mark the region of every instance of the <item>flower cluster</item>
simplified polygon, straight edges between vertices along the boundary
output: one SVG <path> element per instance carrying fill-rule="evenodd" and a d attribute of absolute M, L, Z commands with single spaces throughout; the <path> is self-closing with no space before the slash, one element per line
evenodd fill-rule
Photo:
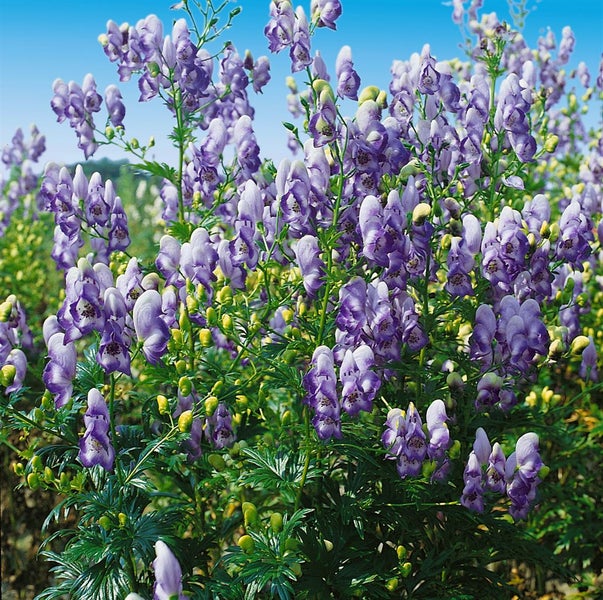
<path fill-rule="evenodd" d="M 536 492 L 544 466 L 539 454 L 538 439 L 536 433 L 526 433 L 517 440 L 515 451 L 506 458 L 498 441 L 491 445 L 487 435 L 483 428 L 478 428 L 473 446 L 464 471 L 464 486 L 461 503 L 472 511 L 483 512 L 485 508 L 485 494 L 489 492 L 507 496 L 510 500 L 509 512 L 515 520 L 525 519 L 536 497 Z"/>
<path fill-rule="evenodd" d="M 86 159 L 92 156 L 98 148 L 98 142 L 95 138 L 96 126 L 94 120 L 94 113 L 100 112 L 103 99 L 97 91 L 96 81 L 91 73 L 85 76 L 81 86 L 73 80 L 66 84 L 62 79 L 56 79 L 53 84 L 54 95 L 51 101 L 51 108 L 56 115 L 58 122 L 68 121 L 71 128 L 75 130 L 78 140 L 78 146 L 84 153 Z M 109 85 L 105 91 L 105 102 L 108 113 L 108 121 L 115 127 L 123 127 L 123 119 L 125 115 L 125 107 L 122 101 L 121 93 L 115 85 Z"/>
<path fill-rule="evenodd" d="M 396 468 L 401 478 L 414 477 L 421 475 L 425 466 L 425 461 L 430 460 L 429 469 L 432 481 L 440 481 L 445 479 L 449 471 L 450 463 L 446 452 L 452 444 L 447 424 L 448 418 L 443 400 L 436 399 L 432 402 L 426 411 L 426 426 L 429 438 L 424 431 L 421 417 L 413 402 L 409 404 L 407 411 L 397 408 L 390 409 L 387 415 L 384 432 L 381 437 L 381 441 L 386 450 L 386 458 L 396 461 Z"/>
<path fill-rule="evenodd" d="M 87 230 L 90 235 L 90 243 L 96 261 L 108 264 L 111 252 L 126 250 L 130 243 L 127 218 L 121 199 L 116 193 L 115 188 L 111 180 L 104 181 L 98 172 L 93 173 L 88 180 L 81 166 L 77 164 L 73 178 L 66 167 L 60 167 L 54 163 L 47 163 L 39 194 L 45 202 L 46 209 L 54 214 L 55 221 L 53 257 L 59 268 L 67 270 L 77 262 L 78 251 L 85 244 L 82 231 Z"/>

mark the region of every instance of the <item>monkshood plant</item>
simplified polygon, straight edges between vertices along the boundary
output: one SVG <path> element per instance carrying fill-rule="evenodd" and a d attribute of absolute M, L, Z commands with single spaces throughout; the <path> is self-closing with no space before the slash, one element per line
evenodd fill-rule
<path fill-rule="evenodd" d="M 162 101 L 173 124 L 176 165 L 147 160 L 150 147 L 127 136 L 127 112 L 116 84 L 105 90 L 106 121 L 99 123 L 104 101 L 91 74 L 80 84 L 56 80 L 51 105 L 59 121 L 69 122 L 87 159 L 103 144 L 115 144 L 134 157 L 132 168 L 161 178 L 163 231 L 151 260 L 130 255 L 130 227 L 120 192 L 111 180 L 48 163 L 41 181 L 40 198 L 54 218 L 53 259 L 64 275 L 64 290 L 42 328 L 45 360 L 28 359 L 27 322 L 20 298 L 9 296 L 0 308 L 0 350 L 3 430 L 14 428 L 32 440 L 14 465 L 26 485 L 57 491 L 58 501 L 44 527 L 71 517 L 76 523 L 49 536 L 42 553 L 53 565 L 54 580 L 37 598 L 161 599 L 176 598 L 504 598 L 517 592 L 510 567 L 525 564 L 545 577 L 566 578 L 595 566 L 592 551 L 564 564 L 556 556 L 579 541 L 550 526 L 562 489 L 547 472 L 568 479 L 568 452 L 600 443 L 598 355 L 602 337 L 594 330 L 601 311 L 601 131 L 584 132 L 580 103 L 564 72 L 574 38 L 566 29 L 558 48 L 551 33 L 532 51 L 520 34 L 491 14 L 478 19 L 478 3 L 454 2 L 453 19 L 466 28 L 468 60 L 438 61 L 426 46 L 407 61 L 394 60 L 389 90 L 362 85 L 348 46 L 341 48 L 333 74 L 311 44 L 316 27 L 335 28 L 343 9 L 340 1 L 311 0 L 309 13 L 285 0 L 271 1 L 265 33 L 270 51 L 290 55 L 290 146 L 296 153 L 277 164 L 262 156 L 254 131 L 250 94 L 260 92 L 270 79 L 269 58 L 240 54 L 231 42 L 213 49 L 238 13 L 225 3 L 183 1 L 174 7 L 185 12 L 168 30 L 153 14 L 132 25 L 109 22 L 99 41 L 123 83 L 136 77 L 142 101 Z M 582 465 L 573 497 L 596 498 L 598 454 Z M 585 65 L 573 74 L 587 101 L 603 91 L 602 73 L 592 86 Z M 36 401 L 31 412 L 20 408 L 25 396 Z M 596 424 L 584 427 L 584 410 Z"/>

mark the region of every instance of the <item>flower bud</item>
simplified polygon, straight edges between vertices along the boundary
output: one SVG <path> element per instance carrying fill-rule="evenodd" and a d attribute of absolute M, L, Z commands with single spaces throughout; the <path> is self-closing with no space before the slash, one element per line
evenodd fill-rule
<path fill-rule="evenodd" d="M 98 520 L 98 524 L 105 530 L 109 532 L 112 527 L 112 523 L 110 517 L 106 515 L 102 515 Z"/>
<path fill-rule="evenodd" d="M 227 332 L 231 332 L 234 328 L 232 316 L 228 314 L 224 314 L 221 319 L 222 329 Z"/>
<path fill-rule="evenodd" d="M 407 556 L 408 553 L 406 548 L 402 545 L 398 545 L 396 549 L 397 556 L 400 562 L 404 561 Z"/>
<path fill-rule="evenodd" d="M 188 376 L 181 376 L 178 383 L 178 388 L 182 396 L 189 396 L 192 391 L 192 383 Z"/>
<path fill-rule="evenodd" d="M 324 545 L 328 553 L 332 551 L 334 546 L 332 542 L 330 540 L 326 539 L 324 541 Z"/>
<path fill-rule="evenodd" d="M 226 463 L 223 457 L 219 454 L 210 454 L 208 457 L 208 461 L 215 470 L 219 472 L 223 471 L 226 467 Z"/>
<path fill-rule="evenodd" d="M 412 220 L 414 225 L 420 225 L 424 223 L 427 218 L 431 213 L 431 206 L 427 203 L 420 203 L 412 210 Z"/>
<path fill-rule="evenodd" d="M 559 142 L 559 137 L 554 134 L 549 134 L 546 138 L 544 144 L 544 148 L 546 152 L 550 153 L 554 153 L 556 149 Z"/>
<path fill-rule="evenodd" d="M 242 508 L 244 519 L 244 523 L 246 528 L 255 524 L 258 520 L 258 516 L 257 509 L 253 503 L 249 502 L 242 502 Z"/>
<path fill-rule="evenodd" d="M 271 528 L 275 533 L 279 533 L 283 528 L 283 517 L 281 513 L 275 512 L 270 515 L 270 524 Z"/>
<path fill-rule="evenodd" d="M 29 473 L 26 480 L 27 480 L 27 485 L 31 488 L 29 489 L 35 490 L 39 487 L 40 483 L 39 476 L 37 473 Z"/>
<path fill-rule="evenodd" d="M 155 78 L 159 75 L 161 71 L 158 63 L 154 61 L 149 61 L 151 62 L 147 63 L 147 68 L 151 77 Z"/>
<path fill-rule="evenodd" d="M 573 339 L 571 343 L 570 351 L 571 349 L 572 354 L 580 354 L 588 346 L 590 342 L 589 338 L 583 335 L 580 335 Z"/>
<path fill-rule="evenodd" d="M 209 417 L 213 415 L 218 406 L 219 401 L 217 397 L 212 395 L 206 398 L 204 404 L 206 415 Z"/>
<path fill-rule="evenodd" d="M 167 398 L 163 395 L 159 394 L 156 399 L 158 407 L 158 412 L 162 415 L 169 414 L 170 410 L 169 406 L 169 402 Z"/>
<path fill-rule="evenodd" d="M 13 464 L 13 470 L 16 475 L 20 476 L 24 475 L 25 471 L 23 463 L 19 462 Z"/>
<path fill-rule="evenodd" d="M 400 567 L 400 572 L 401 576 L 405 578 L 409 576 L 412 570 L 412 564 L 409 562 L 404 562 Z"/>
<path fill-rule="evenodd" d="M 244 534 L 246 535 L 241 536 L 237 542 L 237 545 L 247 554 L 252 553 L 255 547 L 255 543 L 253 539 L 250 535 Z"/>
<path fill-rule="evenodd" d="M 294 314 L 292 310 L 288 308 L 282 310 L 281 315 L 285 323 L 288 324 L 292 321 Z"/>
<path fill-rule="evenodd" d="M 16 369 L 14 365 L 10 364 L 5 364 L 0 370 L 0 385 L 6 387 L 10 386 L 13 382 L 15 378 L 16 374 Z"/>
<path fill-rule="evenodd" d="M 122 512 L 121 511 L 118 515 L 118 520 L 120 528 L 121 527 L 125 527 L 127 523 L 128 519 L 126 514 Z"/>
<path fill-rule="evenodd" d="M 206 309 L 206 319 L 207 323 L 210 327 L 215 326 L 217 325 L 218 321 L 218 316 L 216 310 L 212 307 L 211 306 Z"/>
<path fill-rule="evenodd" d="M 33 471 L 42 471 L 44 467 L 42 460 L 40 456 L 36 454 L 32 457 L 31 462 L 31 467 Z"/>
<path fill-rule="evenodd" d="M 317 96 L 320 97 L 323 93 L 327 94 L 334 102 L 335 98 L 332 88 L 329 83 L 325 80 L 321 79 L 317 79 L 312 82 L 312 87 Z"/>
<path fill-rule="evenodd" d="M 213 337 L 210 329 L 206 328 L 202 328 L 199 332 L 198 336 L 200 341 L 201 345 L 205 348 L 211 347 L 213 343 Z"/>
<path fill-rule="evenodd" d="M 178 418 L 178 428 L 180 432 L 185 433 L 189 432 L 191 430 L 193 419 L 193 415 L 192 410 L 186 410 L 181 413 Z"/>
<path fill-rule="evenodd" d="M 366 87 L 359 93 L 358 100 L 359 105 L 363 104 L 366 100 L 376 100 L 381 90 L 376 86 L 372 85 Z"/>
<path fill-rule="evenodd" d="M 113 127 L 109 126 L 108 125 L 105 129 L 105 135 L 109 141 L 113 139 L 115 136 L 115 131 Z"/>
<path fill-rule="evenodd" d="M 399 584 L 399 580 L 396 577 L 392 578 L 387 581 L 385 586 L 388 591 L 394 591 L 398 588 Z"/>

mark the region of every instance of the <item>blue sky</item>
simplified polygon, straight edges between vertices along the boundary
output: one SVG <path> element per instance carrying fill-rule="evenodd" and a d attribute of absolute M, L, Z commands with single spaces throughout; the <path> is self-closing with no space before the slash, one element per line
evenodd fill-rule
<path fill-rule="evenodd" d="M 86 73 L 93 73 L 101 95 L 108 84 L 116 83 L 123 92 L 127 107 L 126 130 L 144 142 L 152 133 L 157 141 L 154 159 L 171 161 L 173 154 L 166 136 L 172 125 L 171 117 L 158 100 L 143 104 L 137 102 L 138 92 L 135 79 L 128 83 L 119 83 L 115 65 L 107 60 L 97 40 L 108 19 L 133 24 L 153 12 L 164 22 L 164 30 L 170 32 L 172 20 L 184 14 L 169 9 L 174 0 L 104 0 L 100 2 L 31 0 L 25 3 L 0 0 L 0 147 L 8 143 L 17 127 L 27 130 L 32 122 L 47 136 L 47 150 L 41 161 L 71 162 L 83 161 L 83 153 L 77 149 L 75 134 L 66 123 L 58 124 L 49 106 L 54 78 L 81 83 Z M 432 54 L 441 61 L 460 55 L 461 34 L 450 18 L 452 9 L 441 0 L 342 0 L 343 12 L 337 31 L 319 30 L 313 40 L 313 50 L 319 50 L 333 74 L 335 58 L 342 45 L 351 45 L 354 63 L 364 85 L 376 85 L 387 90 L 392 59 L 407 59 L 429 42 Z M 523 33 L 530 46 L 535 46 L 538 37 L 550 28 L 559 42 L 563 26 L 569 25 L 576 35 L 576 48 L 569 68 L 584 60 L 595 78 L 603 48 L 603 2 L 599 0 L 528 0 L 528 7 L 534 8 L 527 18 Z M 255 129 L 264 157 L 280 158 L 287 154 L 285 132 L 280 123 L 290 119 L 286 106 L 285 78 L 289 73 L 289 60 L 285 52 L 271 57 L 272 80 L 261 96 L 251 95 L 256 110 Z M 242 55 L 248 48 L 255 57 L 269 53 L 263 29 L 268 19 L 269 0 L 237 0 L 230 5 L 243 8 L 227 35 Z M 509 19 L 507 0 L 484 0 L 483 12 L 496 12 L 500 18 Z M 100 150 L 94 157 L 124 158 L 120 150 Z M 301 4 L 308 14 L 310 0 L 297 0 L 294 5 Z"/>

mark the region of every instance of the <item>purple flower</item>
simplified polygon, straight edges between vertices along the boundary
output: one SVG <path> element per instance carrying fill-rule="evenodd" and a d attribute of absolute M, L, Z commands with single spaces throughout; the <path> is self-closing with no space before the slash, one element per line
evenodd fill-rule
<path fill-rule="evenodd" d="M 181 246 L 178 240 L 167 234 L 161 237 L 159 245 L 160 249 L 155 262 L 157 268 L 166 280 L 166 286 L 173 285 L 180 287 L 185 284 L 182 276 L 179 272 L 181 252 Z"/>
<path fill-rule="evenodd" d="M 520 437 L 516 444 L 515 453 L 507 459 L 506 477 L 508 481 L 507 494 L 511 501 L 509 512 L 515 520 L 525 519 L 530 508 L 536 496 L 536 488 L 540 482 L 539 473 L 544 465 L 539 454 L 539 443 L 538 436 L 534 433 L 527 433 Z"/>
<path fill-rule="evenodd" d="M 445 451 L 450 445 L 450 433 L 446 424 L 448 419 L 444 402 L 439 399 L 435 399 L 429 406 L 426 413 L 426 423 L 429 436 L 428 454 L 431 459 L 438 459 L 442 458 Z"/>
<path fill-rule="evenodd" d="M 179 259 L 182 273 L 186 277 L 195 285 L 201 284 L 205 289 L 208 299 L 211 301 L 213 294 L 212 282 L 216 279 L 214 272 L 218 259 L 218 254 L 216 251 L 207 231 L 204 228 L 200 227 L 193 231 L 189 242 L 185 242 L 182 246 Z"/>
<path fill-rule="evenodd" d="M 311 235 L 306 235 L 297 242 L 294 248 L 297 264 L 299 265 L 305 290 L 309 297 L 314 297 L 322 285 L 324 274 L 324 264 L 320 257 L 320 250 L 317 238 Z"/>
<path fill-rule="evenodd" d="M 335 30 L 336 26 L 335 21 L 342 15 L 342 8 L 339 0 L 311 0 L 310 6 L 311 20 L 316 23 L 317 27 L 326 27 Z"/>
<path fill-rule="evenodd" d="M 326 346 L 318 346 L 313 353 L 310 369 L 304 377 L 303 384 L 307 394 L 303 401 L 315 411 L 312 423 L 320 440 L 328 440 L 332 437 L 341 438 L 340 407 L 336 387 L 336 377 L 334 367 L 334 359 L 332 350 Z"/>
<path fill-rule="evenodd" d="M 584 212 L 579 202 L 574 199 L 565 209 L 562 214 L 559 223 L 559 235 L 556 246 L 555 251 L 557 259 L 568 263 L 579 271 L 583 270 L 583 262 L 591 253 L 590 243 L 595 239 L 592 231 L 593 227 L 590 217 Z"/>
<path fill-rule="evenodd" d="M 583 351 L 579 372 L 580 376 L 584 379 L 589 379 L 595 382 L 599 380 L 597 365 L 597 350 L 593 340 L 592 336 L 589 336 L 589 343 Z"/>
<path fill-rule="evenodd" d="M 117 86 L 112 84 L 107 87 L 105 91 L 105 101 L 109 116 L 109 120 L 114 127 L 122 126 L 125 115 L 126 109 L 123 103 L 121 93 Z"/>
<path fill-rule="evenodd" d="M 463 473 L 464 486 L 461 498 L 461 504 L 470 510 L 481 513 L 484 511 L 484 504 L 481 467 L 480 463 L 474 451 L 472 451 L 469 456 L 468 460 Z"/>
<path fill-rule="evenodd" d="M 129 348 L 129 340 L 124 335 L 127 311 L 124 299 L 118 288 L 110 287 L 104 293 L 104 307 L 105 323 L 97 353 L 97 360 L 107 374 L 117 371 L 131 375 Z"/>
<path fill-rule="evenodd" d="M 269 43 L 269 48 L 271 52 L 278 53 L 283 49 L 292 45 L 295 25 L 295 15 L 290 0 L 272 0 L 270 4 L 270 20 L 264 29 L 264 33 Z"/>
<path fill-rule="evenodd" d="M 386 459 L 397 459 L 401 453 L 405 444 L 406 424 L 404 411 L 399 408 L 391 408 L 388 412 L 385 424 L 385 429 L 381 437 L 382 444 L 386 450 Z"/>
<path fill-rule="evenodd" d="M 84 466 L 89 468 L 99 464 L 107 471 L 112 471 L 115 457 L 115 453 L 109 437 L 109 431 L 110 425 L 108 409 L 104 398 L 98 389 L 94 388 L 88 391 L 88 407 L 84 417 L 84 422 L 86 430 L 79 442 L 79 459 Z"/>
<path fill-rule="evenodd" d="M 324 89 L 319 96 L 319 109 L 311 116 L 308 127 L 315 147 L 319 147 L 324 146 L 334 141 L 337 137 L 338 132 L 337 127 L 337 112 L 331 90 Z"/>
<path fill-rule="evenodd" d="M 232 416 L 228 408 L 224 403 L 220 403 L 212 415 L 207 418 L 207 426 L 206 433 L 215 449 L 221 449 L 232 446 L 236 438 L 232 426 Z"/>
<path fill-rule="evenodd" d="M 64 332 L 57 331 L 48 337 L 47 344 L 49 361 L 45 367 L 43 373 L 43 380 L 46 387 L 54 396 L 55 407 L 58 409 L 67 404 L 71 397 L 73 389 L 73 383 L 76 373 L 76 369 L 77 353 L 73 342 L 64 343 Z"/>
<path fill-rule="evenodd" d="M 312 64 L 309 27 L 303 7 L 298 6 L 295 12 L 295 16 L 293 38 L 289 53 L 291 60 L 291 71 L 295 73 L 301 71 Z"/>
<path fill-rule="evenodd" d="M 155 579 L 153 600 L 185 600 L 186 596 L 183 594 L 182 581 L 182 573 L 180 565 L 178 561 L 166 543 L 159 539 L 155 544 L 155 549 L 156 557 L 152 564 L 155 576 Z"/>
<path fill-rule="evenodd" d="M 143 341 L 142 351 L 148 361 L 152 364 L 157 364 L 161 359 L 166 350 L 168 341 L 170 337 L 170 331 L 162 316 L 162 296 L 155 290 L 147 290 L 139 297 L 134 306 L 133 311 L 133 322 L 135 331 L 139 341 Z"/>
<path fill-rule="evenodd" d="M 505 470 L 506 462 L 503 451 L 499 443 L 495 442 L 492 447 L 492 450 L 488 458 L 486 473 L 485 486 L 488 490 L 502 494 L 504 494 L 506 490 Z"/>
<path fill-rule="evenodd" d="M 353 67 L 352 55 L 351 48 L 345 44 L 340 50 L 337 56 L 336 63 L 337 95 L 343 98 L 349 98 L 354 100 L 358 100 L 358 90 L 360 86 L 360 78 Z"/>
<path fill-rule="evenodd" d="M 340 379 L 343 387 L 342 392 L 342 408 L 351 416 L 355 416 L 362 410 L 370 412 L 372 408 L 372 403 L 381 383 L 377 374 L 370 370 L 374 364 L 374 354 L 370 347 L 364 344 L 354 350 L 348 349 L 344 355 L 340 370 Z"/>

